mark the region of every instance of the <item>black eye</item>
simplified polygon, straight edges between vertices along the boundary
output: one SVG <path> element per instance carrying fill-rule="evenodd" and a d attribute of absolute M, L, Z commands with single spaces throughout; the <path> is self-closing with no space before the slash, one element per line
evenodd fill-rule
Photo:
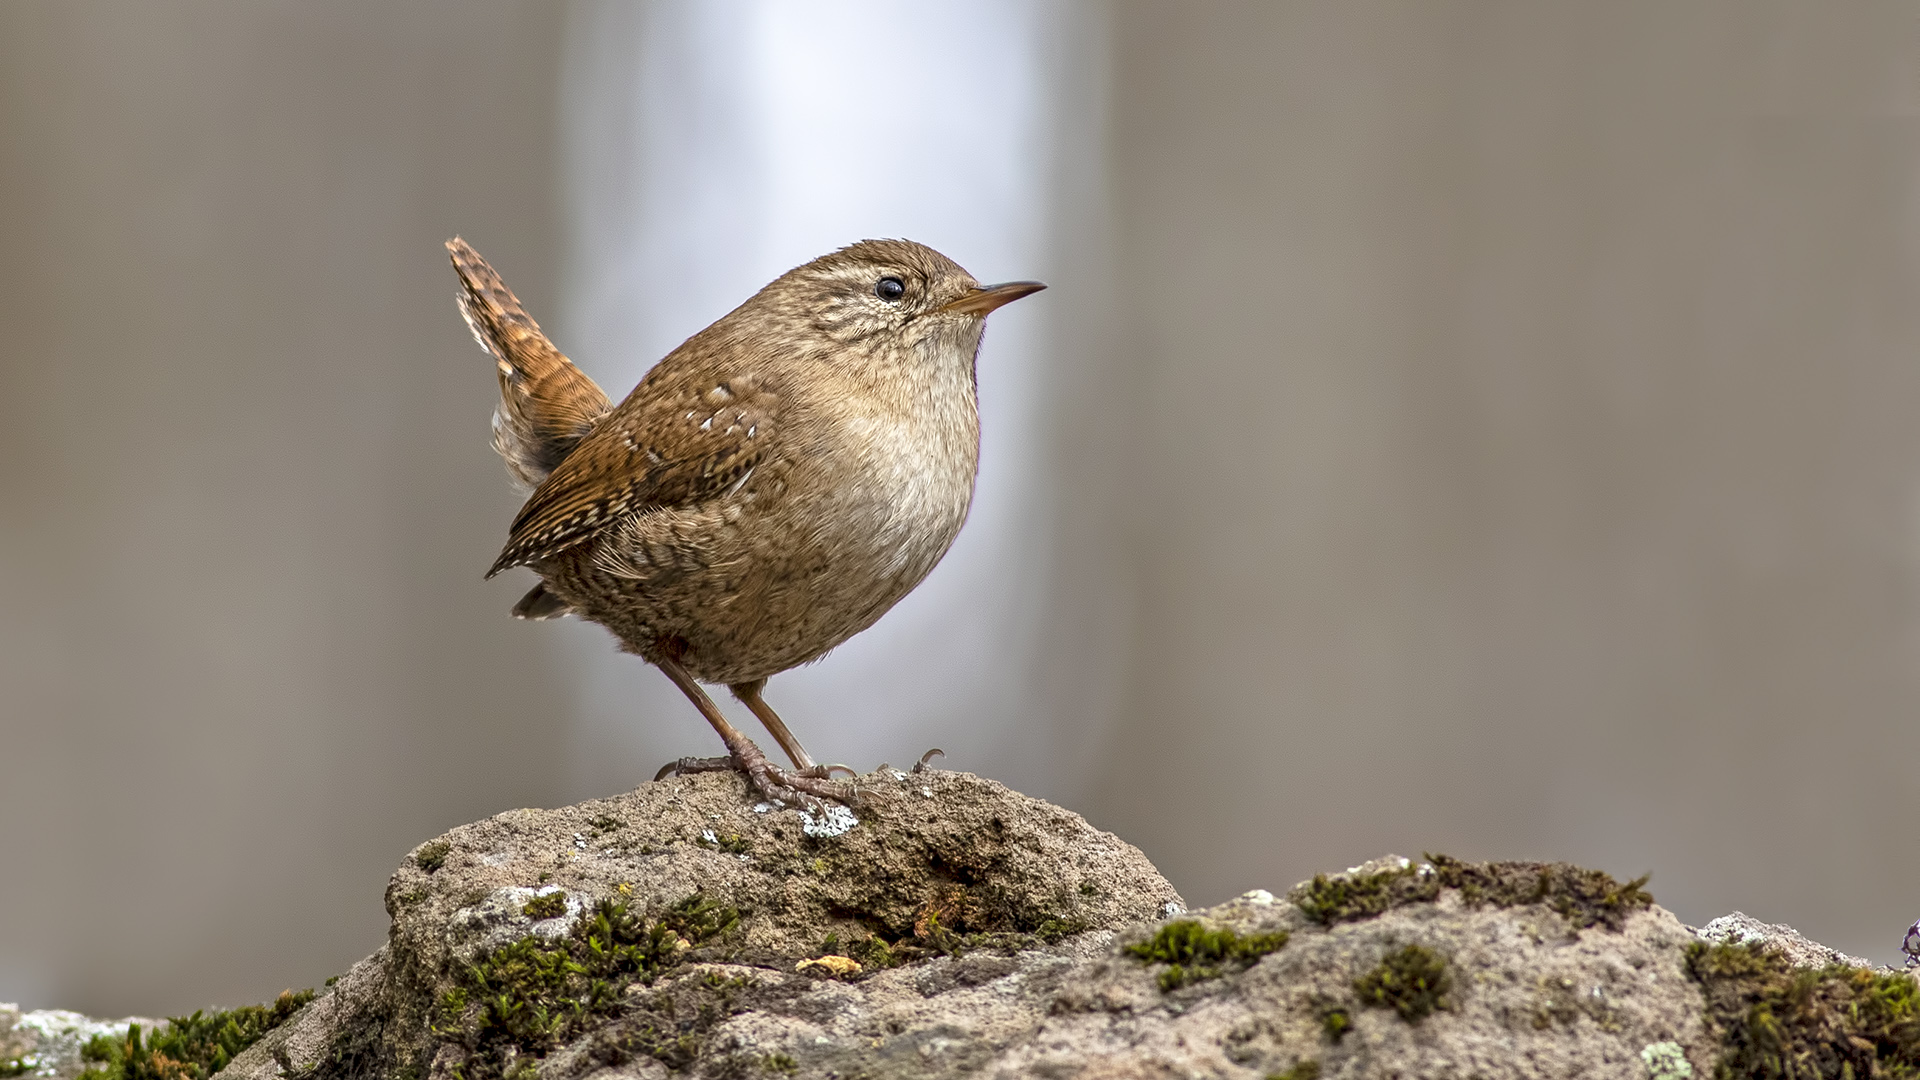
<path fill-rule="evenodd" d="M 905 290 L 904 284 L 899 278 L 888 276 L 880 279 L 875 287 L 875 294 L 881 299 L 890 303 L 898 301 L 904 294 Z"/>

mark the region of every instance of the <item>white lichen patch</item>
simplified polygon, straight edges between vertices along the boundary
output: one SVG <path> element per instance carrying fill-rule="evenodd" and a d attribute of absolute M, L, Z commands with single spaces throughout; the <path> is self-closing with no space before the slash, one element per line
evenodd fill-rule
<path fill-rule="evenodd" d="M 447 921 L 448 944 L 467 959 L 530 935 L 552 940 L 565 937 L 585 908 L 586 898 L 580 893 L 567 892 L 564 913 L 543 919 L 536 919 L 525 912 L 526 905 L 535 898 L 565 891 L 558 886 L 550 885 L 536 888 L 515 886 L 497 889 L 475 904 L 458 909 Z"/>
<path fill-rule="evenodd" d="M 859 821 L 850 810 L 840 804 L 828 804 L 817 818 L 812 812 L 802 808 L 803 833 L 811 837 L 822 838 L 842 835 L 857 825 Z"/>
<path fill-rule="evenodd" d="M 18 1060 L 30 1070 L 26 1075 L 37 1077 L 73 1077 L 82 1070 L 81 1048 L 91 1039 L 104 1034 L 124 1039 L 130 1025 L 137 1023 L 148 1031 L 164 1026 L 164 1022 L 145 1018 L 124 1018 L 117 1020 L 96 1020 L 67 1010 L 42 1010 L 20 1013 L 16 1006 L 0 1004 L 0 1041 L 9 1047 L 22 1046 L 27 1050 Z M 4 1026 L 8 1020 L 12 1021 L 10 1031 Z"/>
<path fill-rule="evenodd" d="M 1806 938 L 1790 926 L 1783 924 L 1767 924 L 1742 912 L 1736 911 L 1710 921 L 1694 933 L 1706 942 L 1750 945 L 1758 943 L 1781 952 L 1796 966 L 1817 967 L 1838 963 L 1856 967 L 1873 968 L 1878 967 L 1872 961 L 1844 953 Z"/>
<path fill-rule="evenodd" d="M 1640 1058 L 1646 1066 L 1650 1080 L 1680 1080 L 1693 1077 L 1693 1069 L 1682 1047 L 1676 1042 L 1667 1041 L 1649 1044 L 1640 1051 Z"/>

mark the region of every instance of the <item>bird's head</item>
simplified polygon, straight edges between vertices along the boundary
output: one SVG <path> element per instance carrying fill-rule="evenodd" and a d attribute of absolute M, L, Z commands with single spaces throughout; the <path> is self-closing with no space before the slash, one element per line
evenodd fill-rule
<path fill-rule="evenodd" d="M 984 286 L 958 264 L 928 246 L 905 240 L 865 240 L 823 256 L 790 271 L 766 287 L 750 304 L 759 303 L 783 322 L 810 330 L 839 350 L 886 343 L 916 346 L 944 343 L 967 347 L 977 344 L 984 317 L 999 307 L 1045 288 L 1040 282 L 1022 281 Z"/>

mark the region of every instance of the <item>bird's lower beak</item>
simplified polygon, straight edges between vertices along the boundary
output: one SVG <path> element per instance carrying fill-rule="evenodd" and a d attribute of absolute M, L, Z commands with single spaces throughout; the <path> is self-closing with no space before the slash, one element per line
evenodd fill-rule
<path fill-rule="evenodd" d="M 944 313 L 969 314 L 983 316 L 1004 305 L 1047 288 L 1045 284 L 1034 281 L 1016 281 L 977 288 L 935 310 Z"/>

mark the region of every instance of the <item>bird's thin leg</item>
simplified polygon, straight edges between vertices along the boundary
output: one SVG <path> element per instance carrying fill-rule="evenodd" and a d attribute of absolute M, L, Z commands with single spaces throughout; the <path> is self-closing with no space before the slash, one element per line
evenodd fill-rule
<path fill-rule="evenodd" d="M 794 736 L 781 719 L 762 698 L 762 691 L 766 680 L 762 679 L 734 684 L 728 686 L 733 695 L 753 712 L 792 761 L 796 769 L 804 771 L 814 768 L 815 763 L 798 739 Z"/>
<path fill-rule="evenodd" d="M 830 777 L 835 770 L 842 770 L 853 776 L 855 771 L 843 765 L 817 765 L 800 742 L 761 695 L 766 679 L 730 685 L 731 692 L 755 714 L 793 762 L 800 774 L 825 778 Z"/>
<path fill-rule="evenodd" d="M 731 724 L 706 692 L 675 658 L 664 656 L 654 662 L 683 692 L 720 735 L 729 752 L 728 759 L 685 758 L 664 768 L 655 778 L 659 779 L 671 772 L 689 773 L 730 768 L 744 773 L 752 789 L 765 798 L 798 800 L 803 803 L 816 805 L 819 798 L 846 799 L 852 794 L 845 786 L 816 776 L 789 773 L 772 765 L 758 747 Z"/>

